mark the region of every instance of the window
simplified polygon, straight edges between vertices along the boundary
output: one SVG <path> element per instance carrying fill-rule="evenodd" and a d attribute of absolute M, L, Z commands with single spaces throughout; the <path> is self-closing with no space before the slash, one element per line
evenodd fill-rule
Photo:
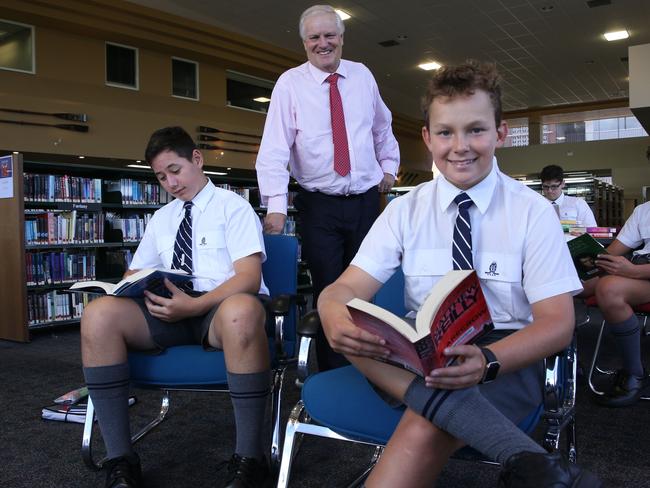
<path fill-rule="evenodd" d="M 33 26 L 2 20 L 0 20 L 0 69 L 30 73 L 35 73 L 34 34 L 34 30 Z"/>
<path fill-rule="evenodd" d="M 263 79 L 229 70 L 227 72 L 227 105 L 234 107 L 265 113 L 267 112 L 274 83 L 268 80 Z"/>
<path fill-rule="evenodd" d="M 138 90 L 138 50 L 135 48 L 106 42 L 106 84 L 111 86 L 134 89 Z"/>
<path fill-rule="evenodd" d="M 198 100 L 199 96 L 198 91 L 198 63 L 191 61 L 178 58 L 172 58 L 172 95 L 176 97 Z"/>

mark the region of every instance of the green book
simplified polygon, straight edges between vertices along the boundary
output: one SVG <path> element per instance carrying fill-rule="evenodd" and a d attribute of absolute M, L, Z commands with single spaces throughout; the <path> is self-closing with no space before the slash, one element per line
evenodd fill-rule
<path fill-rule="evenodd" d="M 569 250 L 580 279 L 584 281 L 605 274 L 604 270 L 596 266 L 595 260 L 598 254 L 607 254 L 607 252 L 602 244 L 601 244 L 589 234 L 585 233 L 567 242 Z"/>

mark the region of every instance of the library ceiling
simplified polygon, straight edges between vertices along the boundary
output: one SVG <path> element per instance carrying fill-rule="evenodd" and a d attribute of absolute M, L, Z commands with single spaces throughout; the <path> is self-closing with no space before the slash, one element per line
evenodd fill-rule
<path fill-rule="evenodd" d="M 591 103 L 628 98 L 628 46 L 650 43 L 650 0 L 410 0 L 399 2 L 392 0 L 342 0 L 331 5 L 352 15 L 346 22 L 344 58 L 364 62 L 374 73 L 384 97 L 394 111 L 419 118 L 419 97 L 426 85 L 428 73 L 418 68 L 419 64 L 430 61 L 446 64 L 458 63 L 468 58 L 495 61 L 504 78 L 504 110 L 509 111 L 568 104 Z M 237 2 L 230 0 L 130 0 L 135 3 L 236 32 L 301 54 L 302 47 L 297 30 L 297 19 L 303 10 L 317 2 L 310 0 L 279 2 L 272 0 L 253 0 Z M 603 33 L 627 29 L 630 38 L 612 42 L 605 41 Z"/>

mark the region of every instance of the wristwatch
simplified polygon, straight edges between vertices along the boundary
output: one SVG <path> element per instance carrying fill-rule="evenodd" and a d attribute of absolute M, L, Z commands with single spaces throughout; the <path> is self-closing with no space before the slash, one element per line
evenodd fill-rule
<path fill-rule="evenodd" d="M 480 382 L 480 384 L 488 383 L 496 379 L 499 370 L 501 365 L 497 359 L 494 353 L 489 349 L 485 347 L 479 347 L 486 360 L 486 364 L 484 372 L 483 377 Z"/>

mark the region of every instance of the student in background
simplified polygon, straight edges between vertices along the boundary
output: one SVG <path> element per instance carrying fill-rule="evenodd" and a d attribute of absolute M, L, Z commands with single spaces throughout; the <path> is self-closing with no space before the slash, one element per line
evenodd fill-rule
<path fill-rule="evenodd" d="M 504 143 L 508 128 L 501 118 L 500 80 L 493 65 L 470 62 L 462 65 L 443 67 L 434 74 L 423 104 L 425 123 L 421 134 L 441 175 L 390 203 L 372 227 L 348 269 L 322 293 L 317 306 L 326 335 L 334 349 L 344 354 L 360 371 L 385 392 L 406 404 L 407 410 L 366 484 L 369 488 L 432 486 L 451 454 L 466 443 L 505 466 L 500 487 L 566 486 L 591 488 L 601 485 L 593 475 L 567 463 L 559 453 L 549 454 L 515 425 L 541 403 L 543 382 L 542 359 L 566 347 L 572 339 L 574 324 L 572 293 L 582 289 L 555 214 L 541 196 L 500 172 L 493 153 Z M 354 297 L 369 300 L 400 265 L 405 275 L 405 302 L 409 310 L 417 310 L 434 284 L 451 269 L 476 269 L 498 333 L 493 335 L 490 344 L 449 347 L 447 355 L 460 357 L 458 364 L 429 372 L 425 379 L 407 371 L 369 358 L 389 354 L 381 339 L 354 326 L 345 304 Z M 507 329 L 516 330 L 508 336 L 502 332 Z"/>
<path fill-rule="evenodd" d="M 344 24 L 330 5 L 315 5 L 304 11 L 299 22 L 299 29 L 308 61 L 280 75 L 273 91 L 256 165 L 262 202 L 269 205 L 263 226 L 266 233 L 281 233 L 286 219 L 289 175 L 294 176 L 300 187 L 293 203 L 299 213 L 303 255 L 307 262 L 312 278 L 314 305 L 323 288 L 333 282 L 349 264 L 365 235 L 379 213 L 380 203 L 379 192 L 388 192 L 393 186 L 399 165 L 399 149 L 391 127 L 392 115 L 381 98 L 375 79 L 367 67 L 360 63 L 341 59 L 344 36 Z M 320 330 L 316 345 L 319 369 L 324 370 L 347 364 L 343 357 L 331 350 Z"/>
<path fill-rule="evenodd" d="M 596 227 L 597 223 L 592 210 L 584 199 L 563 194 L 565 185 L 563 169 L 559 166 L 555 165 L 550 165 L 543 168 L 540 175 L 543 195 L 551 202 L 556 212 L 561 220 L 575 220 L 578 225 L 586 227 Z"/>
<path fill-rule="evenodd" d="M 260 221 L 248 202 L 232 192 L 215 187 L 203 172 L 203 158 L 189 134 L 180 127 L 169 127 L 153 132 L 144 155 L 159 182 L 176 199 L 155 212 L 136 251 L 127 275 L 141 268 L 169 268 L 182 269 L 201 277 L 194 280 L 195 296 L 188 295 L 166 280 L 172 298 L 165 298 L 145 291 L 144 299 L 105 297 L 92 301 L 84 311 L 81 321 L 81 337 L 83 370 L 107 452 L 108 461 L 104 465 L 107 488 L 143 487 L 140 460 L 131 445 L 128 410 L 129 376 L 127 349 L 159 352 L 172 345 L 193 344 L 224 350 L 226 366 L 236 425 L 236 448 L 228 467 L 228 478 L 220 487 L 270 487 L 270 474 L 265 456 L 266 448 L 263 433 L 266 403 L 270 389 L 270 372 L 267 337 L 265 331 L 265 311 L 258 295 L 269 295 L 260 272 L 265 253 Z"/>
<path fill-rule="evenodd" d="M 650 381 L 641 359 L 641 328 L 637 317 L 634 313 L 632 307 L 650 301 L 650 201 L 636 207 L 613 242 L 607 248 L 607 254 L 599 254 L 594 264 L 607 272 L 607 275 L 585 281 L 585 292 L 589 294 L 595 289 L 598 305 L 607 323 L 607 329 L 618 347 L 623 366 L 617 372 L 611 387 L 606 391 L 604 396 L 595 396 L 596 401 L 604 406 L 615 407 L 622 407 L 634 404 L 650 385 Z M 642 247 L 633 253 L 631 260 L 623 257 Z"/>

